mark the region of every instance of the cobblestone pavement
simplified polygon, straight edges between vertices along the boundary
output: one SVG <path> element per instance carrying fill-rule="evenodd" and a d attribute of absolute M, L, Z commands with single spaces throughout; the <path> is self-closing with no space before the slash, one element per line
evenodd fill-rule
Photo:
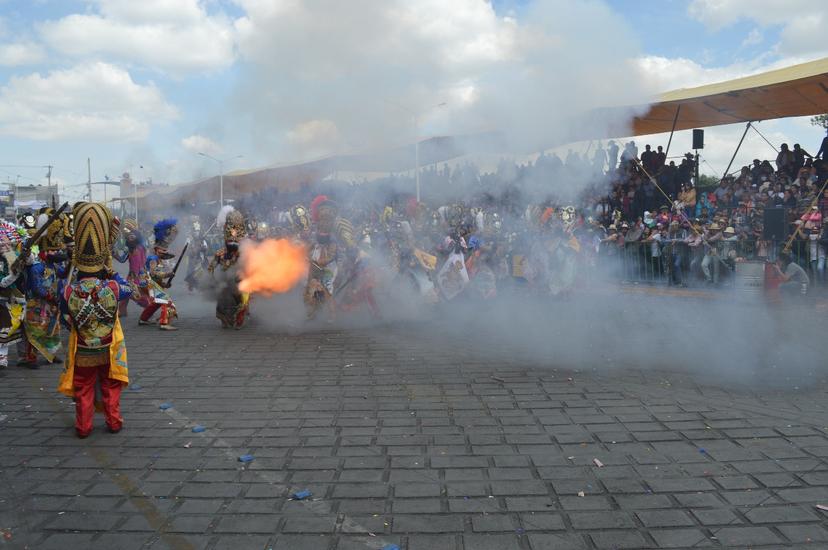
<path fill-rule="evenodd" d="M 621 370 L 571 372 L 540 364 L 522 364 L 506 351 L 476 355 L 459 345 L 398 327 L 373 330 L 333 330 L 291 335 L 253 325 L 240 332 L 220 331 L 206 306 L 182 306 L 181 331 L 173 334 L 135 325 L 134 315 L 125 321 L 133 387 L 121 399 L 127 427 L 119 435 L 106 434 L 101 416 L 90 439 L 77 441 L 72 430 L 72 402 L 56 394 L 57 367 L 31 371 L 10 367 L 0 379 L 1 546 L 12 548 L 194 549 L 367 550 L 395 544 L 404 550 L 516 550 L 729 547 L 828 548 L 828 514 L 814 505 L 828 503 L 828 405 L 825 382 L 798 389 L 752 390 L 705 386 L 686 374 Z M 289 500 L 291 493 L 306 488 L 314 494 L 308 501 Z M 238 458 L 249 453 L 255 460 L 244 465 Z"/>

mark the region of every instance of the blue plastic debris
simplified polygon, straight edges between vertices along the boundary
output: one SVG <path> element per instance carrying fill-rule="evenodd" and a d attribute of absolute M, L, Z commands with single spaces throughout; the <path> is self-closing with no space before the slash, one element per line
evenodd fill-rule
<path fill-rule="evenodd" d="M 253 461 L 254 459 L 253 455 L 247 454 L 238 457 L 238 461 L 244 463 L 248 463 Z"/>
<path fill-rule="evenodd" d="M 312 492 L 309 490 L 305 489 L 305 490 L 298 491 L 293 493 L 292 495 L 292 499 L 295 500 L 304 500 L 312 496 Z"/>
<path fill-rule="evenodd" d="M 197 425 L 192 428 L 192 433 L 201 433 L 205 431 L 207 429 L 203 426 L 201 425 Z"/>
<path fill-rule="evenodd" d="M 174 406 L 170 403 L 166 403 L 166 402 L 159 405 L 160 410 L 164 411 L 172 408 Z"/>
<path fill-rule="evenodd" d="M 140 391 L 142 388 L 142 386 L 138 384 L 130 384 L 128 387 L 128 391 Z"/>
<path fill-rule="evenodd" d="M 383 547 L 382 550 L 400 550 L 400 548 L 398 545 L 394 544 L 390 544 Z"/>
<path fill-rule="evenodd" d="M 706 454 L 706 449 L 702 448 L 699 448 L 699 452 L 703 454 Z"/>

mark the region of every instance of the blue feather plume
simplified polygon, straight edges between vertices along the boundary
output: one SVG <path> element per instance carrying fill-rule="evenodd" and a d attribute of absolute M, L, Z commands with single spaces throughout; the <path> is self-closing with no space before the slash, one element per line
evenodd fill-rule
<path fill-rule="evenodd" d="M 177 220 L 173 218 L 169 218 L 158 221 L 155 225 L 153 229 L 156 242 L 160 241 L 165 239 L 167 235 L 171 228 L 177 224 Z"/>

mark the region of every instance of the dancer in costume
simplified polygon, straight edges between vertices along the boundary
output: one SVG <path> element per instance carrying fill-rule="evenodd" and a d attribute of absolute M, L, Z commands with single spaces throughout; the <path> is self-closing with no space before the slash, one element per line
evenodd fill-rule
<path fill-rule="evenodd" d="M 294 206 L 287 212 L 286 216 L 289 223 L 289 230 L 295 243 L 306 244 L 310 242 L 311 219 L 307 210 L 303 205 L 299 204 Z"/>
<path fill-rule="evenodd" d="M 68 232 L 66 228 L 68 217 L 62 212 L 59 217 L 53 220 L 36 244 L 38 248 L 34 262 L 25 269 L 25 287 L 27 303 L 24 325 L 25 340 L 19 344 L 19 365 L 33 368 L 37 367 L 37 352 L 50 363 L 61 362 L 56 356 L 61 346 L 59 314 L 59 301 L 68 273 L 65 237 Z M 54 212 L 53 208 L 45 208 L 39 213 L 35 229 L 39 230 L 46 225 Z"/>
<path fill-rule="evenodd" d="M 146 270 L 149 274 L 148 291 L 150 302 L 141 315 L 138 325 L 150 325 L 152 316 L 160 309 L 159 328 L 163 330 L 178 330 L 171 323 L 173 319 L 177 317 L 177 311 L 172 299 L 167 291 L 170 286 L 170 279 L 173 273 L 172 259 L 176 256 L 168 251 L 177 234 L 177 221 L 173 219 L 165 219 L 156 223 L 154 229 L 155 243 L 153 247 L 153 254 L 147 257 L 146 264 Z"/>
<path fill-rule="evenodd" d="M 149 276 L 146 271 L 147 255 L 145 239 L 137 223 L 131 219 L 125 219 L 122 225 L 120 244 L 113 255 L 120 263 L 128 263 L 129 270 L 127 280 L 132 290 L 131 298 L 141 309 L 146 309 L 151 303 L 149 291 Z M 122 318 L 126 316 L 128 300 L 119 301 L 119 314 Z"/>
<path fill-rule="evenodd" d="M 192 247 L 188 253 L 188 270 L 185 279 L 188 290 L 191 291 L 198 289 L 201 283 L 201 279 L 209 264 L 209 255 L 210 249 L 207 241 L 205 237 L 201 232 L 200 222 L 196 221 L 193 224 L 192 241 L 191 239 Z"/>
<path fill-rule="evenodd" d="M 66 364 L 59 381 L 58 391 L 75 399 L 76 412 L 75 427 L 78 438 L 85 438 L 91 433 L 95 402 L 96 384 L 99 384 L 107 428 L 112 433 L 120 432 L 123 425 L 120 409 L 120 396 L 122 387 L 128 384 L 126 347 L 118 316 L 118 302 L 129 298 L 131 291 L 126 281 L 107 267 L 111 264 L 111 249 L 117 229 L 113 214 L 100 203 L 78 203 L 74 209 L 74 224 L 76 245 L 72 264 L 77 271 L 75 280 L 64 289 L 61 307 L 70 329 Z"/>
<path fill-rule="evenodd" d="M 371 235 L 366 233 L 357 248 L 355 256 L 349 270 L 349 276 L 335 292 L 341 295 L 338 304 L 341 311 L 352 311 L 358 308 L 363 304 L 367 306 L 372 317 L 377 320 L 382 317 L 373 292 L 377 284 L 377 278 L 379 270 L 373 254 Z"/>
<path fill-rule="evenodd" d="M 23 333 L 22 327 L 25 314 L 26 303 L 25 294 L 21 291 L 22 281 L 20 276 L 23 271 L 11 269 L 17 258 L 22 240 L 16 226 L 6 222 L 0 222 L 0 370 L 8 366 L 8 351 L 9 345 L 20 341 Z"/>
<path fill-rule="evenodd" d="M 211 275 L 217 287 L 218 294 L 216 308 L 216 317 L 222 322 L 222 328 L 230 328 L 241 329 L 249 313 L 249 293 L 241 292 L 238 288 L 239 278 L 238 274 L 239 246 L 246 233 L 244 216 L 231 206 L 224 206 L 219 214 L 216 224 L 224 229 L 224 247 L 215 254 L 208 267 L 208 271 Z"/>
<path fill-rule="evenodd" d="M 333 294 L 338 270 L 338 263 L 340 250 L 334 233 L 337 216 L 337 205 L 324 196 L 319 196 L 311 203 L 311 219 L 316 225 L 316 233 L 309 250 L 310 269 L 308 275 L 308 279 L 304 294 L 304 299 L 307 309 L 307 316 L 310 321 L 315 318 L 321 308 L 328 310 L 328 321 L 335 320 L 336 305 Z"/>

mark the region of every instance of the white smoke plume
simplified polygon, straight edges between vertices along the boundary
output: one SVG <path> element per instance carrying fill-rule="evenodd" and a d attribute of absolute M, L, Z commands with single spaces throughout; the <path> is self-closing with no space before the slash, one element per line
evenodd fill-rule
<path fill-rule="evenodd" d="M 251 124 L 253 146 L 272 160 L 295 160 L 333 153 L 372 150 L 435 134 L 463 134 L 490 131 L 504 132 L 512 148 L 522 152 L 536 151 L 571 140 L 574 136 L 625 125 L 628 119 L 579 121 L 573 116 L 598 107 L 646 103 L 653 91 L 645 89 L 631 62 L 639 52 L 636 42 L 623 20 L 601 1 L 568 2 L 555 0 L 529 3 L 513 16 L 500 16 L 489 2 L 478 0 L 419 0 L 283 1 L 237 0 L 246 14 L 235 23 L 244 70 L 235 105 L 241 119 Z"/>

